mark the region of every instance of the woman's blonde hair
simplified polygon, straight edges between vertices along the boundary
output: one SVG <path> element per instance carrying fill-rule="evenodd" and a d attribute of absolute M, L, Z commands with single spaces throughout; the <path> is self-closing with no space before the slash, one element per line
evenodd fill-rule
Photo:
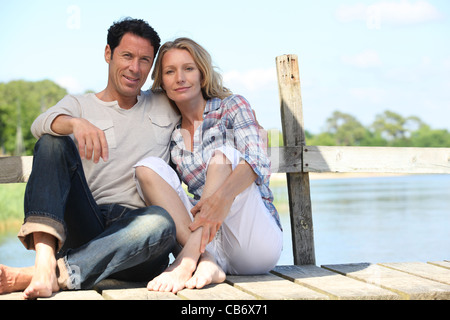
<path fill-rule="evenodd" d="M 166 42 L 160 49 L 157 57 L 152 75 L 153 82 L 152 89 L 154 91 L 163 90 L 162 85 L 162 60 L 165 54 L 172 49 L 180 49 L 187 50 L 191 55 L 200 71 L 202 78 L 201 83 L 202 93 L 205 100 L 216 98 L 223 99 L 232 94 L 231 91 L 223 86 L 221 75 L 217 72 L 212 64 L 211 56 L 204 48 L 194 41 L 188 38 L 182 37 L 184 38 L 179 38 L 173 41 Z"/>

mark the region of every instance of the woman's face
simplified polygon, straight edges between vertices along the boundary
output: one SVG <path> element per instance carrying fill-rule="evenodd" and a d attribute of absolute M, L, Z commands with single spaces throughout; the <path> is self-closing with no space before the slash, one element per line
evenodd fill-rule
<path fill-rule="evenodd" d="M 162 61 L 162 86 L 171 100 L 178 104 L 183 103 L 190 102 L 190 103 L 203 100 L 201 89 L 201 82 L 202 78 L 201 73 L 191 55 L 187 50 L 181 49 L 171 49 L 164 54 Z"/>

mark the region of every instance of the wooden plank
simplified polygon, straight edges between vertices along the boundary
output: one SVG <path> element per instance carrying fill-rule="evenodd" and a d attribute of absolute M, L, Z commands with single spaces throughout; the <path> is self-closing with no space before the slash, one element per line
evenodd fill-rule
<path fill-rule="evenodd" d="M 146 287 L 148 282 L 136 282 L 126 281 L 114 279 L 108 279 L 101 280 L 99 283 L 95 284 L 93 289 L 101 293 L 105 290 L 122 289 L 147 288 Z"/>
<path fill-rule="evenodd" d="M 271 171 L 275 173 L 293 173 L 302 171 L 302 158 L 301 160 L 302 146 L 295 146 L 293 147 L 274 147 L 268 148 L 268 152 L 267 152 L 271 162 Z"/>
<path fill-rule="evenodd" d="M 296 55 L 284 55 L 276 58 L 276 63 L 280 103 L 280 108 L 283 132 L 284 146 L 289 147 L 305 146 L 305 134 L 303 122 L 303 116 L 298 59 Z M 287 173 L 287 180 L 292 237 L 294 260 L 294 264 L 315 264 L 314 240 L 313 233 L 311 201 L 308 173 L 299 172 L 301 173 Z"/>
<path fill-rule="evenodd" d="M 180 298 L 176 295 L 172 293 L 168 292 L 156 292 L 147 290 L 147 288 L 131 288 L 127 289 L 109 289 L 102 291 L 102 295 L 104 299 L 111 300 L 179 300 Z"/>
<path fill-rule="evenodd" d="M 430 262 L 427 262 L 430 264 L 445 268 L 450 269 L 450 261 L 434 261 Z"/>
<path fill-rule="evenodd" d="M 51 297 L 47 298 L 39 298 L 36 300 L 104 300 L 104 299 L 97 291 L 93 290 L 77 290 L 75 291 L 61 291 L 53 294 Z"/>
<path fill-rule="evenodd" d="M 0 157 L 0 183 L 14 183 L 27 182 L 32 168 L 32 164 L 33 156 L 26 156 L 22 157 L 18 156 L 14 156 L 12 157 Z"/>
<path fill-rule="evenodd" d="M 381 172 L 394 173 L 415 173 L 450 174 L 450 148 L 422 148 L 368 147 L 326 146 L 286 146 L 268 148 L 268 154 L 272 164 L 272 172 L 291 173 L 310 172 L 370 172 L 377 173 Z M 0 157 L 0 183 L 14 183 L 27 182 L 32 169 L 33 156 Z M 302 164 L 302 151 L 303 157 L 304 166 Z"/>
<path fill-rule="evenodd" d="M 201 289 L 184 289 L 177 293 L 180 298 L 190 300 L 254 300 L 255 297 L 230 285 L 226 283 L 220 283 L 222 284 L 209 285 Z"/>
<path fill-rule="evenodd" d="M 228 275 L 226 281 L 235 287 L 245 292 L 254 296 L 258 299 L 273 300 L 329 300 L 328 296 L 324 294 L 305 287 L 272 274 L 267 274 L 263 275 L 233 276 Z"/>
<path fill-rule="evenodd" d="M 399 295 L 387 290 L 371 284 L 362 282 L 325 269 L 314 265 L 304 265 L 302 266 L 277 266 L 272 272 L 289 280 L 328 295 L 333 299 L 342 300 L 396 300 L 400 298 Z"/>
<path fill-rule="evenodd" d="M 397 148 L 393 147 L 337 147 L 315 146 L 305 146 L 303 154 L 303 170 L 309 172 L 374 172 L 397 173 L 417 173 L 450 174 L 450 148 L 407 148 L 401 147 Z"/>
<path fill-rule="evenodd" d="M 450 287 L 449 285 L 426 279 L 403 272 L 384 267 L 380 265 L 368 263 L 358 263 L 354 264 L 330 265 L 322 266 L 332 271 L 338 272 L 352 278 L 374 284 L 386 289 L 392 290 L 400 295 L 405 299 L 418 300 L 423 300 L 450 299 Z"/>
<path fill-rule="evenodd" d="M 397 270 L 421 277 L 450 285 L 450 270 L 429 264 L 421 262 L 400 262 L 398 263 L 380 263 L 380 265 Z"/>
<path fill-rule="evenodd" d="M 23 296 L 23 292 L 11 292 L 13 293 L 1 294 L 0 295 L 0 301 L 17 300 L 24 300 Z"/>

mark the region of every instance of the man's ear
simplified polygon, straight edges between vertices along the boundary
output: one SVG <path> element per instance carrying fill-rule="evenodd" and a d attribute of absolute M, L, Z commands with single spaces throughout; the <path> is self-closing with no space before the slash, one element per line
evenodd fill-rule
<path fill-rule="evenodd" d="M 109 64 L 111 60 L 112 56 L 111 58 L 111 49 L 109 44 L 107 44 L 105 48 L 105 61 Z"/>

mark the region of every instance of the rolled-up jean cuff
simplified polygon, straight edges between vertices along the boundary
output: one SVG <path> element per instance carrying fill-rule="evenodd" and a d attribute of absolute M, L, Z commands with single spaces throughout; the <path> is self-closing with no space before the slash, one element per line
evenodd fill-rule
<path fill-rule="evenodd" d="M 66 237 L 64 227 L 61 223 L 52 219 L 48 217 L 40 216 L 31 216 L 26 219 L 24 223 L 19 230 L 18 237 L 25 247 L 29 250 L 35 249 L 33 233 L 38 232 L 43 232 L 51 235 L 55 237 L 57 241 L 57 246 L 56 251 L 59 251 L 64 243 Z"/>
<path fill-rule="evenodd" d="M 67 261 L 67 256 L 57 259 L 57 281 L 59 286 L 61 290 L 71 290 L 80 289 L 80 281 L 76 281 L 79 279 L 79 273 L 76 273 L 75 270 L 70 267 Z"/>

